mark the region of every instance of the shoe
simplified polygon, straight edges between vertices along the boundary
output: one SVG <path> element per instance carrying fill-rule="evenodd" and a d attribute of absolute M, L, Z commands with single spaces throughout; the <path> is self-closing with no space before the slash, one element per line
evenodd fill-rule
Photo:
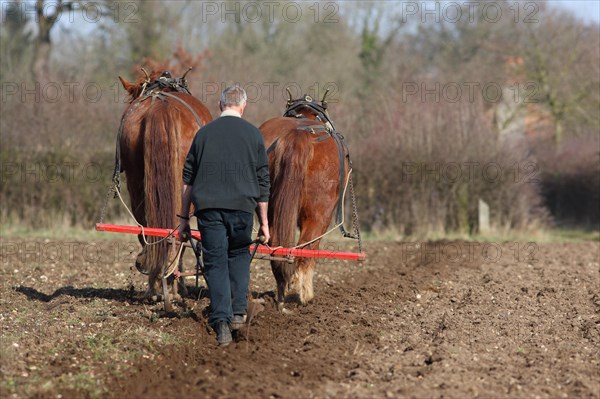
<path fill-rule="evenodd" d="M 243 327 L 246 323 L 246 315 L 245 315 L 238 314 L 233 316 L 231 323 L 231 330 L 235 331 L 238 330 Z"/>
<path fill-rule="evenodd" d="M 232 342 L 233 339 L 231 333 L 229 326 L 226 321 L 218 321 L 216 327 L 215 326 L 215 331 L 217 335 L 217 339 L 219 346 L 225 346 Z"/>

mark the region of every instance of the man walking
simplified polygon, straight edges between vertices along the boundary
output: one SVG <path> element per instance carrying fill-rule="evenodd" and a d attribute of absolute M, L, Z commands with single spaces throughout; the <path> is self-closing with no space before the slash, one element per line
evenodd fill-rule
<path fill-rule="evenodd" d="M 188 153 L 183 171 L 183 187 L 180 230 L 180 237 L 189 230 L 189 218 L 190 202 L 193 202 L 201 236 L 206 278 L 209 290 L 210 308 L 209 324 L 216 332 L 219 345 L 228 345 L 232 340 L 231 330 L 239 329 L 245 322 L 251 258 L 249 247 L 252 240 L 253 210 L 257 212 L 260 225 L 259 235 L 270 238 L 267 216 L 267 212 L 270 184 L 266 151 L 262 135 L 256 127 L 241 118 L 246 105 L 247 96 L 245 90 L 237 84 L 222 91 L 219 106 L 222 112 L 219 118 L 201 128 L 196 135 Z"/>

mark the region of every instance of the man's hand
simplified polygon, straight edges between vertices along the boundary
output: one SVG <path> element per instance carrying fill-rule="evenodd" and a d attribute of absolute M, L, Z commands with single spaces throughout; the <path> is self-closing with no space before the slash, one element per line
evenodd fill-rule
<path fill-rule="evenodd" d="M 260 227 L 258 235 L 260 237 L 261 235 L 265 237 L 265 243 L 268 243 L 270 240 L 269 225 L 267 216 L 268 210 L 268 202 L 258 202 L 256 210 Z"/>
<path fill-rule="evenodd" d="M 264 238 L 264 242 L 261 242 L 262 245 L 267 244 L 270 240 L 270 235 L 269 228 L 268 224 L 263 224 L 265 225 L 261 225 L 259 230 L 258 235 L 259 237 L 263 236 Z"/>
<path fill-rule="evenodd" d="M 189 212 L 191 200 L 191 186 L 184 183 L 182 193 L 182 203 L 180 217 L 180 225 L 178 230 L 180 242 L 184 242 L 188 241 L 191 237 L 191 232 L 189 224 Z"/>
<path fill-rule="evenodd" d="M 181 242 L 185 242 L 189 240 L 191 237 L 191 231 L 189 223 L 189 220 L 185 220 L 181 219 L 180 221 L 180 225 L 178 230 L 179 238 Z"/>

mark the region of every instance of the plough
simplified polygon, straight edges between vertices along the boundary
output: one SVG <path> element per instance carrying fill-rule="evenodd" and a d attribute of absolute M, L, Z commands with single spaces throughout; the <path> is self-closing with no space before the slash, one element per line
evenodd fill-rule
<path fill-rule="evenodd" d="M 290 248 L 278 247 L 272 248 L 267 245 L 260 245 L 260 239 L 256 239 L 249 248 L 253 258 L 257 259 L 282 261 L 290 263 L 294 263 L 294 257 L 320 258 L 361 261 L 366 260 L 366 254 L 362 252 L 357 253 L 326 250 L 315 250 L 299 248 Z M 179 237 L 178 230 L 137 226 L 96 223 L 96 230 L 99 231 L 132 234 L 166 238 L 173 245 Z M 192 229 L 190 242 L 183 245 L 191 247 L 196 257 L 197 262 L 196 267 L 194 272 L 175 272 L 176 277 L 195 277 L 197 288 L 199 281 L 199 276 L 204 275 L 203 264 L 201 257 L 201 239 L 200 232 Z M 169 297 L 165 275 L 162 279 L 165 311 L 172 311 L 172 305 L 168 299 Z M 258 257 L 254 257 L 258 253 L 263 256 Z"/>
<path fill-rule="evenodd" d="M 260 245 L 257 249 L 257 253 L 269 256 L 262 259 L 272 259 L 275 257 L 284 258 L 289 260 L 295 257 L 320 258 L 347 260 L 362 261 L 366 260 L 366 254 L 362 252 L 357 253 L 326 250 L 315 250 L 299 248 L 287 248 L 279 247 L 271 248 L 265 245 Z M 96 230 L 109 232 L 133 234 L 137 235 L 142 234 L 142 228 L 137 226 L 96 223 Z M 144 227 L 143 232 L 146 236 L 161 237 L 170 237 L 178 238 L 178 231 L 164 228 L 158 228 Z M 197 240 L 201 239 L 199 232 L 192 230 L 192 234 Z"/>

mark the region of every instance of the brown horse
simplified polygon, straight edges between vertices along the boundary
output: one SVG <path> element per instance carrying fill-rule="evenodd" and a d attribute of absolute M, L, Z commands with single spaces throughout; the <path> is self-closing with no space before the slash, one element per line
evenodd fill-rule
<path fill-rule="evenodd" d="M 326 103 L 323 98 L 320 105 L 307 96 L 293 101 L 290 96 L 285 116 L 271 119 L 260 126 L 268 151 L 271 182 L 271 194 L 269 204 L 269 218 L 272 246 L 292 247 L 296 245 L 309 249 L 319 249 L 320 239 L 315 240 L 327 231 L 343 188 L 341 182 L 345 182 L 349 169 L 349 162 L 342 136 L 337 134 L 326 111 Z M 293 299 L 287 295 L 293 290 L 301 304 L 305 304 L 314 297 L 313 280 L 316 263 L 315 258 L 296 258 L 293 264 L 283 261 L 272 261 L 271 266 L 277 285 L 277 300 L 282 307 L 285 300 Z M 294 242 L 297 227 L 300 231 L 297 243 Z"/>
<path fill-rule="evenodd" d="M 129 94 L 131 100 L 122 117 L 117 147 L 117 171 L 126 173 L 128 190 L 131 200 L 131 209 L 137 221 L 143 226 L 175 229 L 179 218 L 175 217 L 180 210 L 182 186 L 182 172 L 186 156 L 197 130 L 213 119 L 210 112 L 199 100 L 189 94 L 185 78 L 173 79 L 168 72 L 153 72 L 131 84 L 119 76 L 122 84 Z M 136 266 L 140 271 L 148 274 L 148 284 L 147 297 L 158 299 L 158 284 L 166 267 L 176 256 L 175 245 L 171 245 L 165 240 L 153 245 L 146 245 L 142 235 L 138 236 L 143 248 L 136 260 Z M 172 275 L 168 282 L 174 296 L 178 296 L 176 281 Z M 149 243 L 156 243 L 156 239 L 146 238 Z"/>

